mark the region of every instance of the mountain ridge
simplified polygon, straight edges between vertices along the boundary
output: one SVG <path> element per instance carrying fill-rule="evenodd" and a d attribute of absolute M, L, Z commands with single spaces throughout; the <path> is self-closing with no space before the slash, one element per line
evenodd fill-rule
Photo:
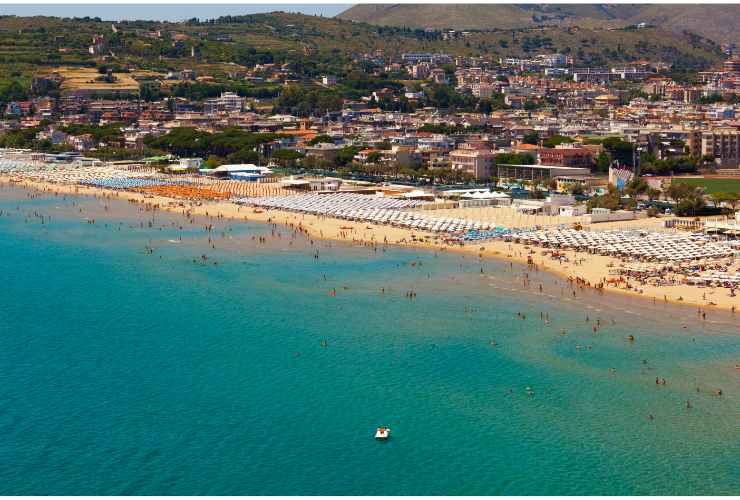
<path fill-rule="evenodd" d="M 454 29 L 462 30 L 467 29 L 483 30 L 490 29 L 520 29 L 544 25 L 565 26 L 577 26 L 591 28 L 618 28 L 643 22 L 657 25 L 664 29 L 680 33 L 687 31 L 709 38 L 717 42 L 740 44 L 740 5 L 735 4 L 417 4 L 358 4 L 334 16 L 341 19 L 378 25 L 415 28 Z"/>

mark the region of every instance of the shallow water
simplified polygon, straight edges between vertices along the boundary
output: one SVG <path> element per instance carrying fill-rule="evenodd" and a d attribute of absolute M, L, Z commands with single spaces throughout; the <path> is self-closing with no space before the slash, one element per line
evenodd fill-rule
<path fill-rule="evenodd" d="M 24 190 L 0 189 L 0 269 L 5 282 L 0 314 L 0 494 L 578 494 L 738 494 L 740 386 L 738 324 L 733 316 L 711 313 L 708 321 L 700 321 L 693 309 L 659 305 L 578 290 L 576 299 L 556 276 L 532 273 L 530 289 L 521 288 L 525 269 L 502 262 L 481 262 L 470 256 L 393 248 L 385 250 L 309 241 L 283 227 L 199 219 L 193 226 L 177 215 L 143 212 L 140 206 L 82 198 L 28 197 Z M 371 437 L 378 424 L 393 428 L 389 442 L 377 442 Z M 202 226 L 212 222 L 215 230 L 206 235 Z M 657 376 L 667 379 L 665 388 L 654 383 Z M 597 317 L 603 326 L 592 332 Z"/>

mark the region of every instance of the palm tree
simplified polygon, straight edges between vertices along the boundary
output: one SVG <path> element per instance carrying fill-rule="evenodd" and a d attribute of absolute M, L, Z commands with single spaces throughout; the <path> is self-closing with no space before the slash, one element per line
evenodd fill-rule
<path fill-rule="evenodd" d="M 728 195 L 728 193 L 720 192 L 715 192 L 710 195 L 710 197 L 714 203 L 715 207 L 719 207 L 722 202 L 727 201 Z"/>

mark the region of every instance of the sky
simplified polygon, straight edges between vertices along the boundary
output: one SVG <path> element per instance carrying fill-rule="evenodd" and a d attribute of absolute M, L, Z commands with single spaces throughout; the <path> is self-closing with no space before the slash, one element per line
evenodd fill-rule
<path fill-rule="evenodd" d="M 39 15 L 62 17 L 99 17 L 105 20 L 159 20 L 178 21 L 192 18 L 209 19 L 227 15 L 241 15 L 277 11 L 294 12 L 331 17 L 349 8 L 352 4 L 209 4 L 182 4 L 0 4 L 0 15 L 34 16 Z"/>

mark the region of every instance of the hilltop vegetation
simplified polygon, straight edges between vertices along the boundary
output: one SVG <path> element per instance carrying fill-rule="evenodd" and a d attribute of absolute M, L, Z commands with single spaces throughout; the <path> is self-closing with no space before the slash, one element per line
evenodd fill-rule
<path fill-rule="evenodd" d="M 576 54 L 580 48 L 585 58 L 602 59 L 606 62 L 618 62 L 641 58 L 687 58 L 690 65 L 706 66 L 721 58 L 717 46 L 712 41 L 657 29 L 608 31 L 579 28 L 546 27 L 518 30 L 475 32 L 465 39 L 443 40 L 440 32 L 426 32 L 420 29 L 377 26 L 339 19 L 277 12 L 244 16 L 229 16 L 209 21 L 194 19 L 181 23 L 142 21 L 125 21 L 114 24 L 97 19 L 0 16 L 0 64 L 18 69 L 32 65 L 95 65 L 95 59 L 87 51 L 93 35 L 104 34 L 107 54 L 120 64 L 134 63 L 145 69 L 170 69 L 193 63 L 190 50 L 197 49 L 199 63 L 223 64 L 234 63 L 247 66 L 284 59 L 290 55 L 301 56 L 308 47 L 318 53 L 311 59 L 345 62 L 348 55 L 380 50 L 389 55 L 412 51 L 436 51 L 459 55 L 522 55 L 539 50 L 557 50 Z M 168 36 L 153 36 L 157 32 L 165 34 L 177 33 L 181 39 L 176 43 Z"/>

